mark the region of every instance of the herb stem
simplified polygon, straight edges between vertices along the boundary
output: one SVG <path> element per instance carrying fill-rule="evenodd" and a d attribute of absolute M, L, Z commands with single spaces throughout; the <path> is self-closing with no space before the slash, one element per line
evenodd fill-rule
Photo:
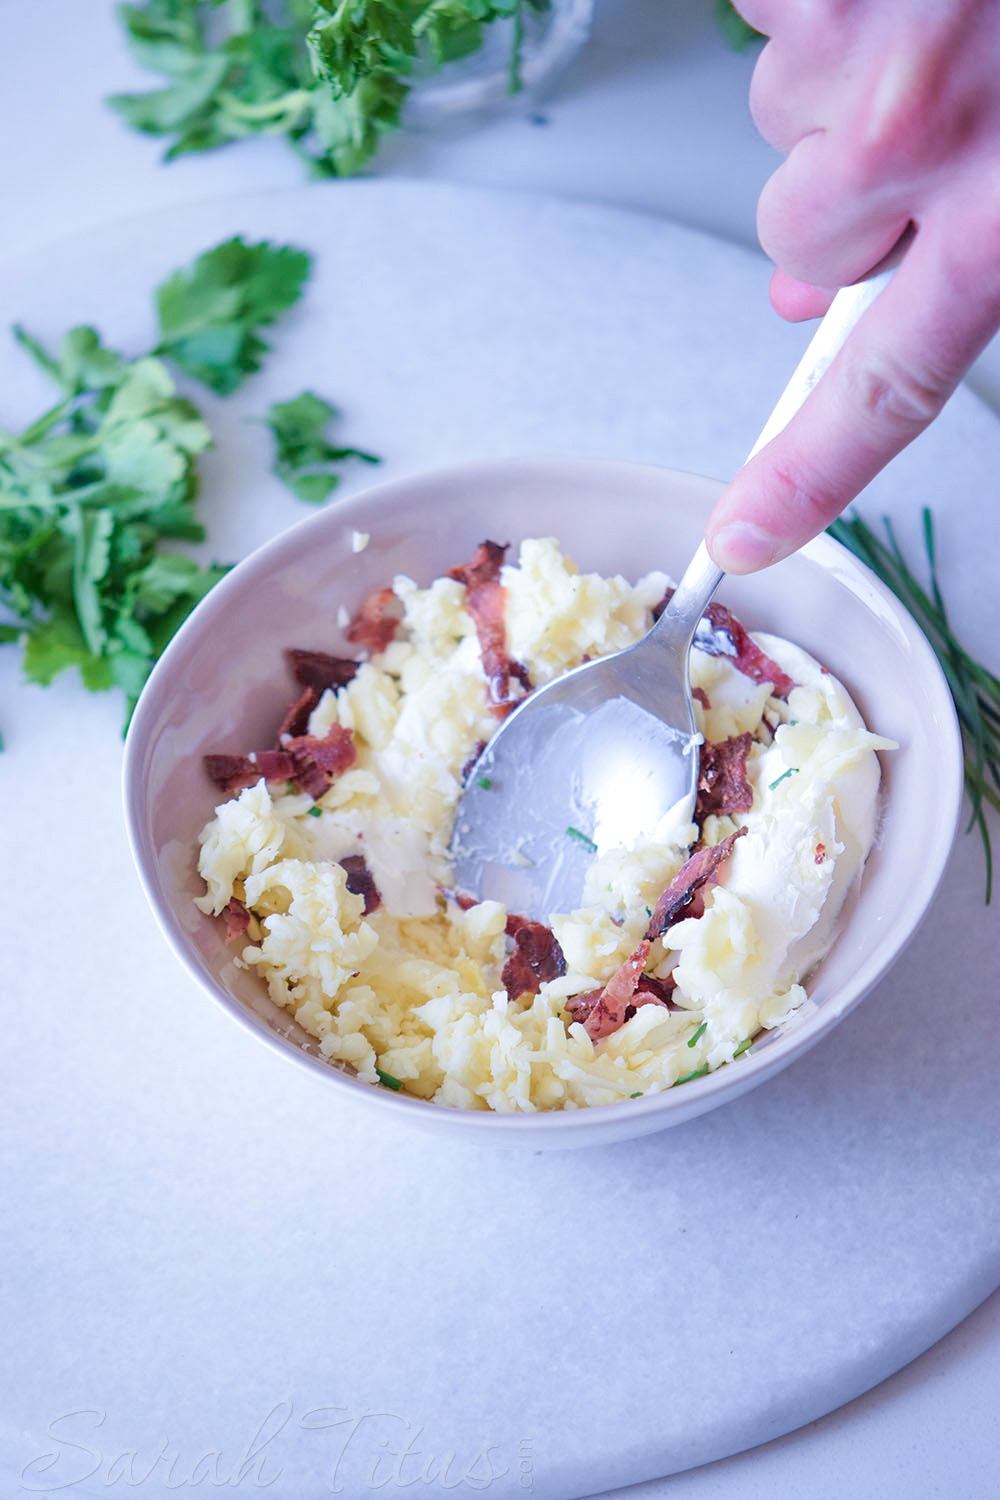
<path fill-rule="evenodd" d="M 1000 679 L 968 653 L 954 634 L 938 580 L 936 538 L 931 510 L 925 507 L 922 512 L 922 534 L 929 575 L 929 588 L 922 585 L 908 565 L 889 518 L 882 518 L 888 542 L 882 541 L 855 512 L 832 523 L 827 531 L 878 575 L 909 610 L 925 634 L 938 659 L 955 703 L 964 744 L 964 779 L 971 810 L 967 830 L 978 829 L 983 844 L 986 873 L 986 904 L 991 902 L 993 870 L 991 832 L 983 803 L 1000 812 Z"/>
<path fill-rule="evenodd" d="M 597 852 L 597 844 L 588 836 L 578 829 L 569 825 L 566 829 L 567 836 L 582 844 L 591 852 Z"/>
<path fill-rule="evenodd" d="M 508 74 L 508 94 L 513 97 L 522 90 L 523 84 L 521 76 L 521 50 L 523 42 L 523 17 L 521 0 L 518 0 L 512 19 L 512 35 Z"/>

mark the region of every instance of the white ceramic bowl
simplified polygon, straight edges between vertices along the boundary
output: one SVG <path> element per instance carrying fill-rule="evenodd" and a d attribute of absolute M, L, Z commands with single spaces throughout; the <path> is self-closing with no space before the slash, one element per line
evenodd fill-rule
<path fill-rule="evenodd" d="M 202 753 L 267 744 L 290 694 L 281 650 L 297 646 L 353 655 L 335 622 L 342 605 L 352 612 L 369 592 L 403 571 L 423 584 L 463 559 L 486 537 L 516 544 L 525 536 L 554 535 L 581 568 L 637 577 L 654 566 L 679 576 L 700 538 L 718 483 L 675 471 L 592 461 L 523 460 L 470 465 L 387 483 L 328 507 L 285 532 L 234 569 L 193 612 L 157 665 L 141 697 L 129 731 L 125 763 L 126 817 L 140 876 L 166 938 L 192 977 L 240 1022 L 298 1066 L 289 1087 L 322 1086 L 360 1107 L 392 1112 L 401 1123 L 502 1143 L 555 1147 L 610 1142 L 685 1121 L 760 1084 L 812 1046 L 860 1001 L 891 965 L 923 917 L 942 875 L 956 830 L 962 792 L 962 750 L 952 700 L 935 657 L 920 631 L 892 594 L 845 550 L 826 536 L 762 575 L 726 580 L 719 595 L 751 629 L 769 630 L 801 644 L 845 683 L 871 728 L 898 741 L 901 749 L 883 756 L 883 821 L 862 890 L 830 954 L 806 983 L 816 1009 L 792 1028 L 767 1034 L 747 1056 L 703 1078 L 646 1098 L 583 1110 L 519 1115 L 452 1110 L 361 1082 L 319 1056 L 314 1041 L 268 998 L 258 977 L 235 967 L 218 922 L 200 914 L 192 899 L 204 889 L 196 871 L 197 836 L 218 798 L 202 767 Z M 370 545 L 358 554 L 351 547 L 355 530 L 370 534 Z"/>

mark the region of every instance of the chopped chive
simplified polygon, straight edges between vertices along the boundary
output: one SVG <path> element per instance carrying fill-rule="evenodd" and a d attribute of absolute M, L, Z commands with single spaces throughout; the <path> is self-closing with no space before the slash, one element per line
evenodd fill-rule
<path fill-rule="evenodd" d="M 706 1063 L 701 1067 L 682 1076 L 675 1080 L 674 1087 L 681 1085 L 708 1074 L 708 1064 Z"/>
<path fill-rule="evenodd" d="M 629 1095 L 631 1099 L 642 1097 L 642 1091 L 637 1091 Z"/>
<path fill-rule="evenodd" d="M 297 794 L 298 790 L 293 780 L 286 780 L 286 792 L 290 794 Z"/>
<path fill-rule="evenodd" d="M 318 806 L 314 805 L 307 810 L 309 816 L 316 818 L 320 817 L 323 810 Z"/>
<path fill-rule="evenodd" d="M 687 1042 L 689 1049 L 694 1047 L 707 1028 L 707 1022 L 703 1021 L 697 1030 Z"/>
<path fill-rule="evenodd" d="M 493 784 L 491 778 L 484 776 L 478 777 L 478 784 L 482 789 L 487 790 L 491 789 Z"/>
<path fill-rule="evenodd" d="M 376 1072 L 382 1085 L 395 1091 L 402 1090 L 402 1082 L 390 1074 L 377 1067 Z"/>
<path fill-rule="evenodd" d="M 775 789 L 779 784 L 798 771 L 798 768 L 793 767 L 787 770 L 769 785 L 769 790 Z"/>
<path fill-rule="evenodd" d="M 573 826 L 569 826 L 566 830 L 567 835 L 585 846 L 591 852 L 597 852 L 597 846 L 595 842 L 585 834 Z"/>
<path fill-rule="evenodd" d="M 752 1039 L 748 1037 L 741 1042 L 734 1053 L 734 1059 L 742 1054 L 750 1048 L 752 1043 Z"/>

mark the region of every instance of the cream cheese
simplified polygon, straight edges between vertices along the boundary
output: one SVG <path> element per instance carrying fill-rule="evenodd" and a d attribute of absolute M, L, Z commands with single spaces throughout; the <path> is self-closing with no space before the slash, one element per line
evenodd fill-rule
<path fill-rule="evenodd" d="M 843 686 L 800 648 L 767 634 L 751 638 L 795 683 L 785 702 L 741 672 L 731 657 L 691 652 L 698 730 L 711 742 L 752 734 L 745 772 L 754 794 L 749 812 L 703 818 L 701 829 L 677 818 L 623 849 L 605 830 L 578 911 L 550 915 L 566 972 L 540 982 L 536 994 L 509 995 L 503 981 L 508 913 L 495 901 L 464 909 L 451 898 L 448 846 L 464 768 L 493 729 L 479 644 L 462 583 L 443 577 L 425 589 L 398 577 L 392 586 L 405 611 L 398 639 L 362 666 L 348 686 L 323 694 L 308 731 L 322 738 L 335 723 L 351 731 L 359 756 L 318 801 L 262 780 L 221 805 L 201 836 L 202 910 L 218 916 L 234 897 L 249 907 L 252 923 L 237 960 L 261 973 L 272 997 L 317 1038 L 322 1053 L 373 1083 L 386 1080 L 443 1105 L 509 1111 L 583 1107 L 661 1090 L 733 1060 L 761 1031 L 788 1024 L 808 1001 L 803 981 L 831 945 L 842 905 L 859 881 L 877 822 L 881 739 L 869 732 Z M 624 648 L 644 633 L 669 580 L 655 573 L 635 584 L 578 572 L 551 539 L 532 539 L 504 569 L 507 649 L 539 685 L 588 657 Z M 642 1003 L 612 1034 L 594 1040 L 567 1003 L 602 987 L 638 947 L 661 894 L 681 869 L 696 838 L 712 845 L 744 828 L 704 896 L 704 912 L 678 920 L 651 945 L 645 972 L 671 992 L 670 1004 Z M 374 911 L 348 889 L 339 860 L 361 853 L 382 900 Z"/>

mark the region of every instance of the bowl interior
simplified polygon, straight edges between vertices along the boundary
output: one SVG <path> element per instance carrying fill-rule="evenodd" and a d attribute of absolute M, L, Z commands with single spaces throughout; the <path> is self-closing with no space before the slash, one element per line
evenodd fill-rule
<path fill-rule="evenodd" d="M 679 576 L 702 536 L 706 515 L 721 487 L 717 482 L 673 471 L 592 461 L 528 460 L 475 465 L 394 481 L 338 503 L 293 527 L 234 569 L 193 613 L 156 666 L 134 715 L 126 749 L 126 814 L 140 876 L 167 939 L 193 975 L 244 1022 L 331 1081 L 380 1106 L 504 1133 L 570 1132 L 582 1138 L 636 1134 L 687 1118 L 761 1081 L 815 1041 L 871 988 L 910 936 L 934 894 L 954 837 L 961 796 L 961 749 L 950 694 L 927 642 L 892 595 L 848 553 L 826 536 L 764 574 L 725 580 L 718 596 L 752 629 L 768 630 L 799 643 L 845 682 L 870 727 L 898 741 L 901 750 L 883 756 L 883 821 L 865 876 L 863 896 L 848 915 L 838 942 L 807 985 L 816 1008 L 795 1027 L 772 1035 L 745 1061 L 666 1094 L 598 1109 L 519 1117 L 438 1108 L 364 1085 L 318 1058 L 313 1041 L 267 997 L 258 978 L 236 968 L 217 922 L 201 915 L 192 899 L 204 889 L 196 871 L 197 836 L 218 800 L 202 769 L 202 754 L 266 746 L 292 694 L 281 652 L 290 645 L 352 655 L 337 620 L 401 571 L 423 584 L 468 556 L 485 537 L 517 545 L 523 537 L 554 535 L 582 569 L 637 577 L 655 567 Z M 371 537 L 363 551 L 354 551 L 357 531 Z"/>

